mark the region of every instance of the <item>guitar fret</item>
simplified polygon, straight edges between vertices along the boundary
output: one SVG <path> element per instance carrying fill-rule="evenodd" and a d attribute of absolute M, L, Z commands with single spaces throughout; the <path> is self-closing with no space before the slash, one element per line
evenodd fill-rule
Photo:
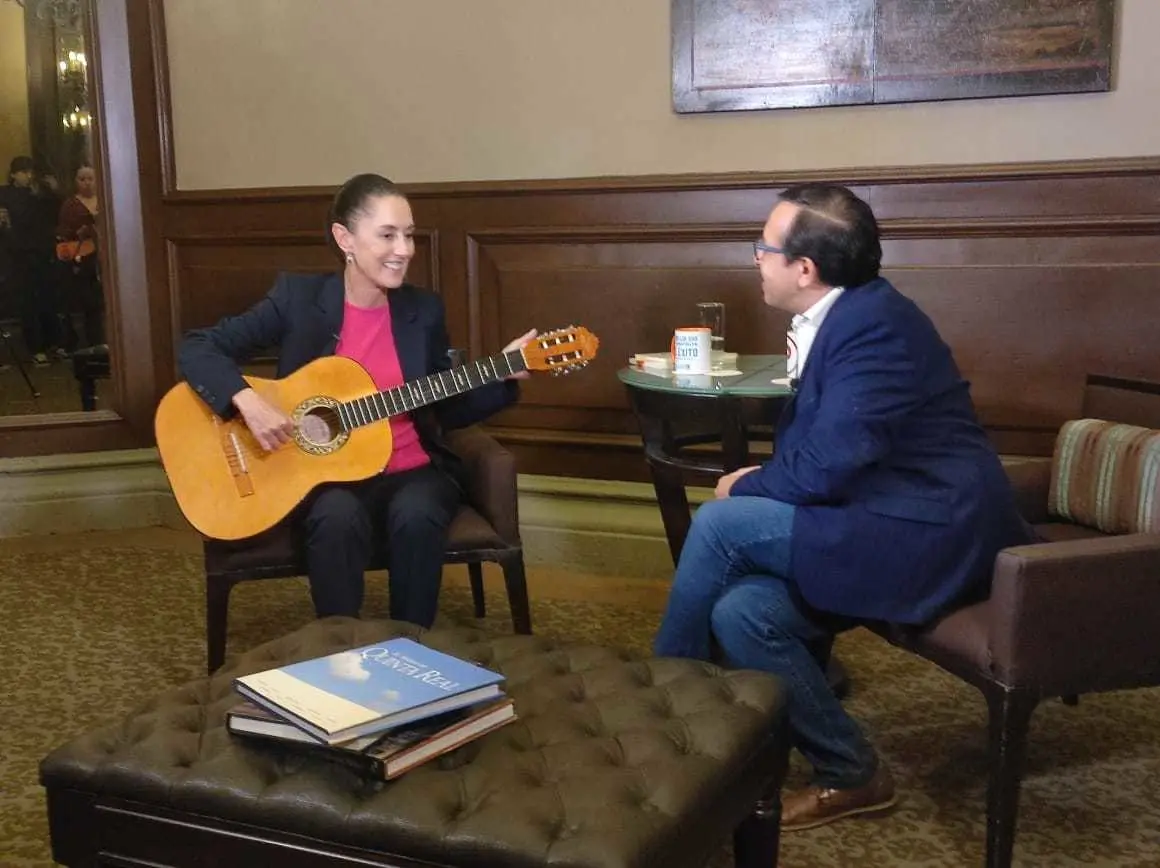
<path fill-rule="evenodd" d="M 337 413 L 341 427 L 346 431 L 406 412 L 502 379 L 527 369 L 519 350 L 503 353 L 431 374 L 413 381 L 405 382 L 398 386 L 338 404 Z M 498 364 L 501 359 L 506 366 L 507 374 L 501 373 Z"/>
<path fill-rule="evenodd" d="M 416 380 L 404 383 L 397 387 L 354 399 L 338 405 L 337 410 L 340 423 L 345 431 L 417 409 L 430 403 L 495 382 L 526 369 L 526 365 L 518 365 L 522 357 L 517 350 L 499 354 L 446 370 L 437 372 Z M 501 360 L 507 369 L 507 374 L 502 373 L 498 364 Z"/>

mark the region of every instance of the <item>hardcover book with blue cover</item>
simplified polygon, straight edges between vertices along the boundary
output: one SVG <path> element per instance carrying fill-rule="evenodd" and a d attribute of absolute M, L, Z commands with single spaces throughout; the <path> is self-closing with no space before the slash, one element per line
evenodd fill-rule
<path fill-rule="evenodd" d="M 234 687 L 242 695 L 296 725 L 326 744 L 337 744 L 499 696 L 503 676 L 405 638 L 398 638 L 237 678 Z"/>

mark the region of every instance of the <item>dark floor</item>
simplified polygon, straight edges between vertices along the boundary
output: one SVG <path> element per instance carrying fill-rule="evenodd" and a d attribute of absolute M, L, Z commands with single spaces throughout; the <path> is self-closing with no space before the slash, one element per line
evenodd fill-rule
<path fill-rule="evenodd" d="M 47 364 L 37 364 L 30 358 L 17 328 L 0 322 L 0 416 L 35 415 L 50 413 L 76 412 L 83 410 L 79 383 L 73 374 L 73 364 L 71 358 L 53 359 Z M 98 409 L 108 409 L 107 401 L 111 392 L 110 380 L 98 378 L 95 382 Z M 25 379 L 25 374 L 31 382 L 31 387 Z"/>

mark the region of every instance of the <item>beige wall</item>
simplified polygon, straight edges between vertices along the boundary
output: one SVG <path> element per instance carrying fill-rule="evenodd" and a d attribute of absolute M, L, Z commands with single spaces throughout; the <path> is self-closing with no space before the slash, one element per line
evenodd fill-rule
<path fill-rule="evenodd" d="M 1059 160 L 1160 154 L 1160 78 L 1154 64 L 1160 40 L 1160 0 L 1120 0 L 1114 89 L 1111 93 L 828 109 L 677 115 L 671 111 L 669 0 L 422 0 L 165 0 L 179 187 L 187 189 L 335 184 L 356 171 L 378 170 L 405 182 L 568 177 Z"/>
<path fill-rule="evenodd" d="M 8 166 L 11 158 L 19 154 L 28 154 L 30 149 L 25 40 L 23 9 L 15 3 L 0 2 L 0 183 L 6 183 Z"/>

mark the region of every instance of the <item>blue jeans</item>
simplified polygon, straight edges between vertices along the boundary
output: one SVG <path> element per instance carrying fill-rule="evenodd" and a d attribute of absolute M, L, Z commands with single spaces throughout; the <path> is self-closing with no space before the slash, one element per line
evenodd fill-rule
<path fill-rule="evenodd" d="M 714 657 L 714 646 L 730 667 L 764 670 L 780 676 L 789 689 L 789 717 L 795 745 L 814 768 L 814 783 L 824 787 L 847 788 L 867 784 L 877 769 L 877 756 L 855 721 L 846 713 L 826 681 L 825 669 L 834 635 L 854 623 L 813 609 L 803 600 L 792 580 L 790 549 L 794 511 L 791 505 L 761 497 L 731 497 L 703 504 L 696 513 L 675 574 L 666 612 L 654 644 L 655 654 L 709 660 Z"/>

